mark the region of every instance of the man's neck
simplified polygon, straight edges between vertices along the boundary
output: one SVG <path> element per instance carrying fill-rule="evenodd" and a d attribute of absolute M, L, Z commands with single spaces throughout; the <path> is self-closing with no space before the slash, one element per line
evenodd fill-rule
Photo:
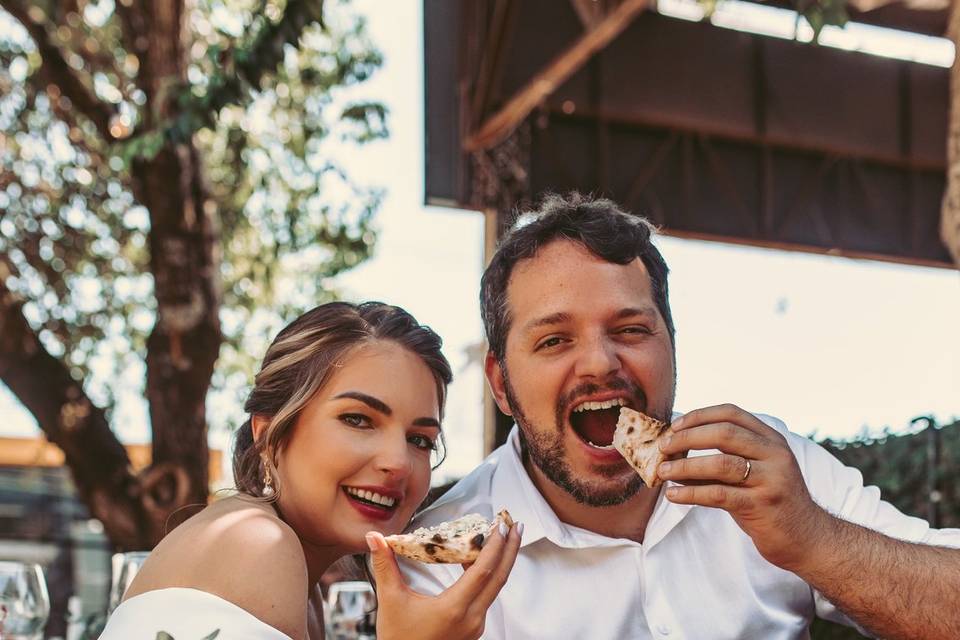
<path fill-rule="evenodd" d="M 643 488 L 635 495 L 623 503 L 613 506 L 591 506 L 579 502 L 567 492 L 548 479 L 537 466 L 526 460 L 524 466 L 531 480 L 557 516 L 562 522 L 609 537 L 629 539 L 639 543 L 643 542 L 646 528 L 655 508 L 660 488 L 651 489 Z"/>

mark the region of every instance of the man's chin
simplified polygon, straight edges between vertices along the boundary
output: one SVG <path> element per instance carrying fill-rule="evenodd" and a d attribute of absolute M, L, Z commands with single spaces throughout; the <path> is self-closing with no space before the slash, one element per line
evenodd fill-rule
<path fill-rule="evenodd" d="M 645 486 L 641 478 L 631 469 L 625 472 L 622 465 L 591 465 L 589 470 L 582 472 L 573 470 L 568 467 L 561 469 L 554 468 L 548 469 L 541 468 L 541 472 L 555 485 L 581 504 L 597 507 L 615 506 L 626 502 L 638 494 Z"/>

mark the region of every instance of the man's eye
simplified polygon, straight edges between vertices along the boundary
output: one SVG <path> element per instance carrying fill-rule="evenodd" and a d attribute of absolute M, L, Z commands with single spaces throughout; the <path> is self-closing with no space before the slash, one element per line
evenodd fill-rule
<path fill-rule="evenodd" d="M 537 346 L 537 350 L 545 348 L 551 348 L 557 346 L 562 343 L 562 339 L 559 337 L 552 337 L 540 342 Z"/>
<path fill-rule="evenodd" d="M 651 334 L 651 330 L 644 326 L 630 325 L 632 326 L 625 327 L 620 330 L 620 333 L 627 334 Z"/>
<path fill-rule="evenodd" d="M 413 435 L 408 438 L 408 441 L 419 449 L 428 450 L 436 450 L 436 442 L 432 439 L 423 435 Z"/>
<path fill-rule="evenodd" d="M 353 427 L 361 428 L 370 426 L 370 421 L 368 417 L 362 414 L 343 414 L 338 417 L 339 419 L 346 424 Z"/>

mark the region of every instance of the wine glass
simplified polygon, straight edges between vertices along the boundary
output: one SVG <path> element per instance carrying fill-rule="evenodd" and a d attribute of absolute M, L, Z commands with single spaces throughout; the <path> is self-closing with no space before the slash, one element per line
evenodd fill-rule
<path fill-rule="evenodd" d="M 0 640 L 40 640 L 50 612 L 50 604 L 45 580 L 42 568 L 38 564 L 13 561 L 0 561 Z"/>
<path fill-rule="evenodd" d="M 111 588 L 108 607 L 108 615 L 120 604 L 124 594 L 131 584 L 135 576 L 150 553 L 146 551 L 134 551 L 114 554 L 111 559 Z"/>
<path fill-rule="evenodd" d="M 372 640 L 375 636 L 375 614 L 373 610 L 375 605 L 375 594 L 370 584 L 362 581 L 344 581 L 333 583 L 329 589 L 325 612 L 328 617 L 326 623 L 332 640 Z"/>

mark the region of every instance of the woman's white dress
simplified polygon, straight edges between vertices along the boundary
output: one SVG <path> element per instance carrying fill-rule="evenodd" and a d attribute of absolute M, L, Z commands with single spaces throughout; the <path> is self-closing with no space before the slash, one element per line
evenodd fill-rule
<path fill-rule="evenodd" d="M 219 629 L 216 640 L 292 640 L 289 636 L 266 624 L 244 609 L 220 597 L 204 591 L 188 588 L 165 588 L 144 593 L 133 597 L 121 603 L 111 615 L 99 640 L 155 640 L 159 632 L 166 632 L 175 640 L 203 640 Z"/>

